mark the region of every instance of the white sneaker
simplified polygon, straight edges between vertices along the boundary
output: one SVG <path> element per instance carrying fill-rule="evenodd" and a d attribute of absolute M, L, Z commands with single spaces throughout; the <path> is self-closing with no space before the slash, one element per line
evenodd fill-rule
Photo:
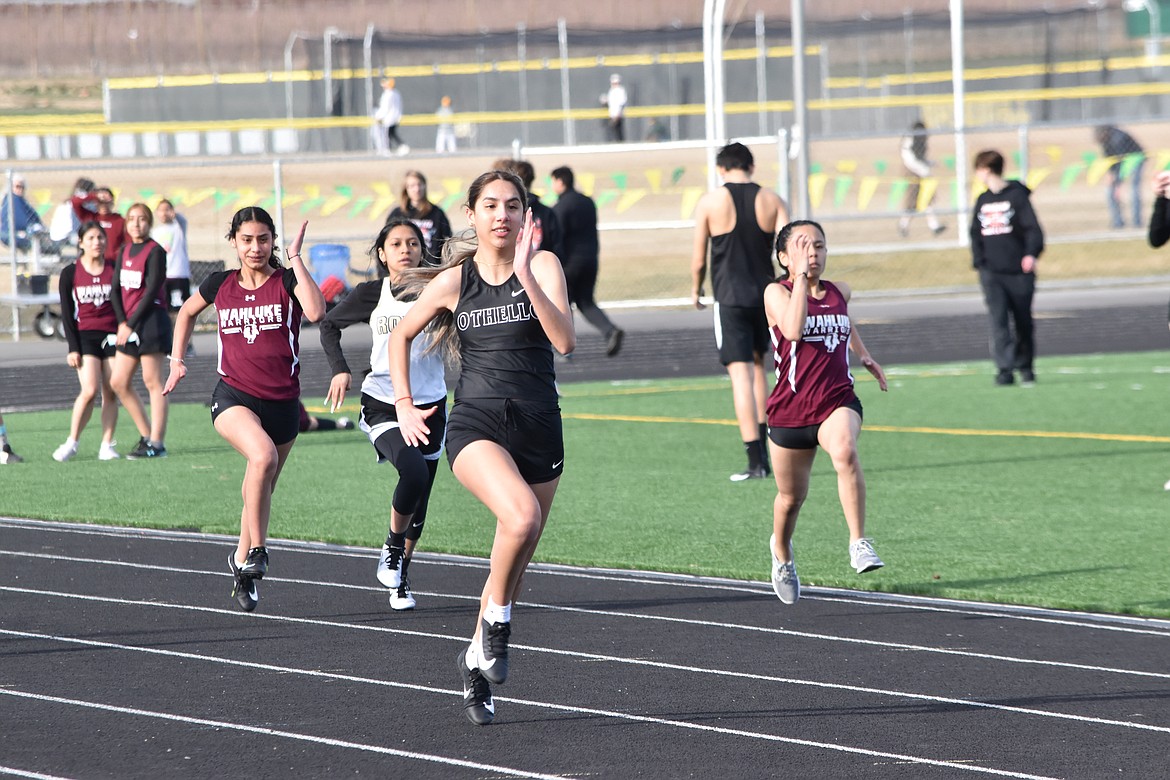
<path fill-rule="evenodd" d="M 396 589 L 391 590 L 389 600 L 389 604 L 392 609 L 396 611 L 402 611 L 413 610 L 417 604 L 410 587 L 409 579 L 404 577 Z"/>
<path fill-rule="evenodd" d="M 851 564 L 858 574 L 864 573 L 878 569 L 884 566 L 884 562 L 880 559 L 874 550 L 871 539 L 863 538 L 850 544 L 849 549 Z"/>
<path fill-rule="evenodd" d="M 402 581 L 403 562 L 405 551 L 403 547 L 391 547 L 384 543 L 379 560 L 376 575 L 379 581 L 388 589 L 395 590 L 399 588 Z"/>
<path fill-rule="evenodd" d="M 78 443 L 74 441 L 67 441 L 58 447 L 52 454 L 53 459 L 59 462 L 66 462 L 75 456 L 78 451 Z"/>
<path fill-rule="evenodd" d="M 120 454 L 115 450 L 116 441 L 113 441 L 108 444 L 102 444 L 99 451 L 98 458 L 101 461 L 107 461 L 119 459 L 121 458 Z"/>
<path fill-rule="evenodd" d="M 780 600 L 785 604 L 792 605 L 800 598 L 800 584 L 793 559 L 786 563 L 781 563 L 774 553 L 776 537 L 773 533 L 769 541 L 769 548 L 771 553 L 772 567 L 771 579 L 774 591 Z M 790 559 L 792 556 L 792 550 L 790 546 Z"/>

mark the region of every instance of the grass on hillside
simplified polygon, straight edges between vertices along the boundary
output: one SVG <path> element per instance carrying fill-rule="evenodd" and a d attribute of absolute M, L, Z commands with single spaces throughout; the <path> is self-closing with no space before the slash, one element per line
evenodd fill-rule
<path fill-rule="evenodd" d="M 1170 617 L 1165 481 L 1170 475 L 1170 430 L 1157 430 L 1170 377 L 1170 353 L 1048 358 L 1038 363 L 1039 383 L 1032 388 L 994 386 L 987 364 L 889 369 L 893 386 L 883 395 L 867 376 L 858 380 L 867 420 L 861 443 L 869 496 L 868 531 L 888 566 L 861 577 L 848 567 L 846 530 L 836 495 L 836 477 L 822 452 L 795 538 L 803 583 L 1062 608 Z M 563 388 L 568 465 L 537 560 L 766 580 L 774 484 L 763 481 L 733 484 L 726 477 L 743 465 L 726 382 L 722 377 L 687 380 L 577 384 Z M 30 462 L 0 469 L 0 515 L 238 533 L 242 461 L 212 431 L 205 407 L 179 404 L 172 409 L 168 459 L 156 462 L 98 462 L 96 419 L 83 436 L 81 454 L 69 464 L 55 464 L 49 455 L 67 431 L 67 411 L 15 414 L 6 419 L 15 446 Z M 395 471 L 375 464 L 372 449 L 358 432 L 308 433 L 298 440 L 274 501 L 273 536 L 377 546 L 384 536 Z M 444 463 L 433 498 L 422 549 L 477 555 L 487 554 L 493 525 L 486 511 L 457 484 Z M 135 438 L 123 415 L 121 439 Z"/>

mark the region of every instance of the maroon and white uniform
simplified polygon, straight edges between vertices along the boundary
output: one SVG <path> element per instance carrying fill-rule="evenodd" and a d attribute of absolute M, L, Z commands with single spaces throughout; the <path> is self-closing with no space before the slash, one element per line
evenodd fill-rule
<path fill-rule="evenodd" d="M 299 398 L 299 336 L 302 308 L 292 291 L 298 282 L 292 269 L 278 269 L 256 290 L 246 289 L 239 284 L 239 270 L 212 273 L 199 288 L 200 295 L 215 306 L 217 314 L 219 351 L 218 372 L 230 386 L 263 400 L 281 401 Z"/>
<path fill-rule="evenodd" d="M 778 325 L 771 328 L 777 382 L 767 401 L 766 409 L 768 426 L 776 428 L 798 428 L 822 423 L 835 409 L 857 400 L 847 358 L 851 327 L 846 300 L 834 284 L 821 280 L 826 293 L 822 300 L 808 297 L 808 312 L 801 340 L 793 343 L 783 336 Z M 792 281 L 782 281 L 782 285 L 791 292 Z"/>
<path fill-rule="evenodd" d="M 80 352 L 80 333 L 84 331 L 111 334 L 117 332 L 117 320 L 111 300 L 113 285 L 114 268 L 112 263 L 105 263 L 98 274 L 91 273 L 79 261 L 63 268 L 59 278 L 59 288 L 64 328 L 70 352 Z"/>
<path fill-rule="evenodd" d="M 141 244 L 128 244 L 123 247 L 119 258 L 118 275 L 122 307 L 126 321 L 135 329 L 154 309 L 166 311 L 163 295 L 165 283 L 165 250 L 155 241 L 149 239 Z"/>

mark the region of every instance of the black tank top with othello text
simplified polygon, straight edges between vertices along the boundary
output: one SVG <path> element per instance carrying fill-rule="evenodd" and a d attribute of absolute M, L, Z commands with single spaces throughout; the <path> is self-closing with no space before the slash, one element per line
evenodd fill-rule
<path fill-rule="evenodd" d="M 711 274 L 714 297 L 717 303 L 728 306 L 763 308 L 763 291 L 775 278 L 775 270 L 772 261 L 772 236 L 760 228 L 756 219 L 755 202 L 760 188 L 759 184 L 730 182 L 723 185 L 730 192 L 736 215 L 736 225 L 730 232 L 711 237 Z"/>
<path fill-rule="evenodd" d="M 460 340 L 461 372 L 455 391 L 455 401 L 475 399 L 509 399 L 557 404 L 552 346 L 537 317 L 527 293 L 514 274 L 499 286 L 492 285 L 483 280 L 473 259 L 469 258 L 463 264 L 459 299 L 454 312 L 454 324 Z"/>

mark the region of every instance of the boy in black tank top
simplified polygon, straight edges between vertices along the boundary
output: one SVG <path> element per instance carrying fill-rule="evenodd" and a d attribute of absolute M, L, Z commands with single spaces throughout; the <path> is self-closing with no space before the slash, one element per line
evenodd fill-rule
<path fill-rule="evenodd" d="M 560 260 L 550 252 L 538 251 L 540 232 L 527 208 L 523 183 L 512 173 L 494 170 L 477 178 L 469 190 L 466 212 L 476 231 L 476 250 L 447 261 L 437 269 L 420 269 L 414 273 L 422 294 L 390 336 L 390 374 L 397 394 L 395 406 L 404 440 L 413 446 L 428 442 L 426 417 L 433 412 L 413 405 L 409 359 L 412 341 L 436 319 L 439 338 L 459 352 L 462 370 L 447 428 L 447 454 L 456 478 L 497 517 L 489 570 L 472 640 L 456 657 L 463 685 L 465 714 L 476 725 L 488 725 L 496 714 L 489 684 L 506 681 L 512 605 L 547 520 L 564 465 L 564 452 L 554 379 L 552 349 L 567 355 L 575 346 L 575 332 Z"/>
<path fill-rule="evenodd" d="M 698 310 L 706 307 L 702 299 L 710 243 L 711 273 L 715 304 L 715 335 L 721 363 L 726 366 L 731 380 L 735 413 L 748 461 L 746 470 L 731 475 L 732 482 L 767 477 L 771 472 L 767 461 L 765 403 L 768 395 L 764 361 L 770 345 L 762 292 L 775 277 L 772 255 L 772 237 L 788 220 L 787 208 L 778 195 L 750 181 L 755 163 L 749 148 L 733 142 L 720 149 L 715 162 L 724 186 L 703 196 L 696 207 L 692 265 L 692 302 Z"/>

